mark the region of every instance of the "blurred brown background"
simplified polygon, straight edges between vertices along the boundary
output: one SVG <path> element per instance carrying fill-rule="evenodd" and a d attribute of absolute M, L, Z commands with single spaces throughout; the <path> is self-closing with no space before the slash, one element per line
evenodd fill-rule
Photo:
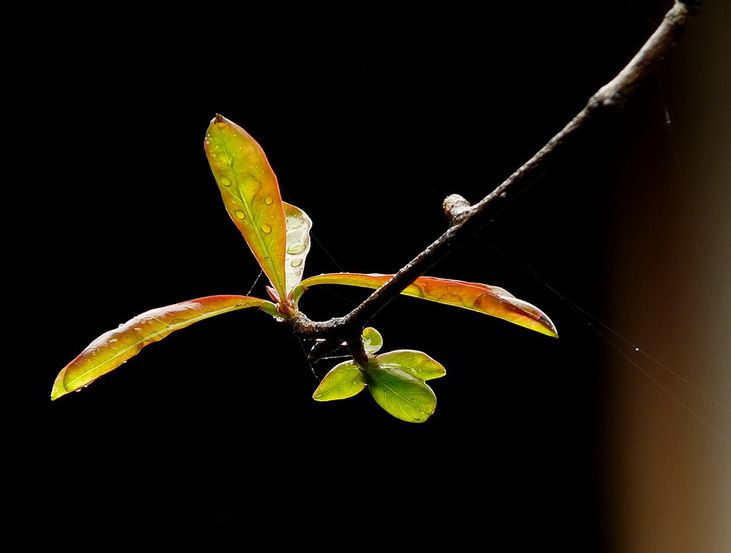
<path fill-rule="evenodd" d="M 619 236 L 613 247 L 613 300 L 617 327 L 691 383 L 687 385 L 639 355 L 634 358 L 660 383 L 655 386 L 620 358 L 612 365 L 613 383 L 610 427 L 611 447 L 607 481 L 611 487 L 617 551 L 632 553 L 720 553 L 731 550 L 731 457 L 728 450 L 731 427 L 731 309 L 731 3 L 710 0 L 663 71 L 663 86 L 671 123 L 665 133 L 635 128 L 631 154 L 621 172 L 614 230 Z M 714 396 L 725 408 L 692 389 L 692 385 Z M 680 401 L 702 419 L 701 422 L 679 405 Z M 663 385 L 677 400 L 659 388 Z"/>

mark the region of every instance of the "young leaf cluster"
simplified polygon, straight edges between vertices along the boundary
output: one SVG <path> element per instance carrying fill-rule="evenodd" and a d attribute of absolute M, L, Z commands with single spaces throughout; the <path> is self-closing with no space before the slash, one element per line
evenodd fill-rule
<path fill-rule="evenodd" d="M 302 209 L 282 201 L 277 178 L 259 144 L 241 127 L 218 114 L 210 123 L 204 141 L 205 151 L 227 212 L 269 281 L 268 299 L 239 295 L 208 296 L 150 310 L 101 335 L 60 371 L 53 385 L 51 400 L 79 390 L 118 367 L 137 354 L 147 345 L 161 340 L 176 331 L 208 318 L 237 310 L 255 307 L 278 320 L 294 322 L 308 320 L 299 309 L 299 300 L 310 287 L 321 285 L 344 285 L 377 289 L 387 282 L 393 275 L 350 273 L 332 273 L 303 278 L 306 258 L 310 248 L 311 219 Z M 378 405 L 395 417 L 408 422 L 423 422 L 432 415 L 436 407 L 436 395 L 425 381 L 446 375 L 443 366 L 423 352 L 404 349 L 378 354 L 383 342 L 381 335 L 370 326 L 362 330 L 357 355 L 333 368 L 321 381 L 313 396 L 316 401 L 327 401 L 352 397 L 366 388 Z M 422 276 L 403 290 L 404 295 L 471 310 L 496 317 L 549 336 L 557 336 L 555 326 L 542 311 L 501 288 L 478 283 Z"/>

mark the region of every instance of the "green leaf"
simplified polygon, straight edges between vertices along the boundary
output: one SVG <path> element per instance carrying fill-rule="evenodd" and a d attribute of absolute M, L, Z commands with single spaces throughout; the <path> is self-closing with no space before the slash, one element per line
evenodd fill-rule
<path fill-rule="evenodd" d="M 282 301 L 286 300 L 285 254 L 286 246 L 286 230 L 285 213 L 277 179 L 261 147 L 244 129 L 217 114 L 208 127 L 204 144 L 209 163 L 221 193 L 227 212 L 243 236 L 247 244 Z"/>
<path fill-rule="evenodd" d="M 423 352 L 412 350 L 396 350 L 389 352 L 377 355 L 375 359 L 380 367 L 389 367 L 399 369 L 410 374 L 415 377 L 424 381 L 442 377 L 446 375 L 446 371 L 444 366 Z"/>
<path fill-rule="evenodd" d="M 323 402 L 348 398 L 356 395 L 366 386 L 366 382 L 364 374 L 353 361 L 347 361 L 337 365 L 326 374 L 313 394 L 313 399 Z"/>
<path fill-rule="evenodd" d="M 502 288 L 478 283 L 424 276 L 418 278 L 401 292 L 404 295 L 470 310 L 493 316 L 552 337 L 558 336 L 555 326 L 545 313 L 529 303 L 517 298 Z M 387 282 L 394 275 L 350 273 L 330 273 L 307 278 L 300 283 L 291 294 L 292 299 L 296 304 L 303 293 L 310 286 L 326 284 L 345 285 L 377 289 Z"/>
<path fill-rule="evenodd" d="M 199 298 L 151 310 L 137 316 L 113 330 L 101 335 L 60 371 L 52 388 L 51 399 L 54 400 L 72 391 L 79 390 L 88 385 L 101 376 L 113 370 L 141 351 L 145 346 L 163 339 L 173 332 L 205 319 L 225 313 L 251 307 L 257 307 L 274 313 L 274 305 L 265 300 L 246 296 L 222 295 Z"/>
<path fill-rule="evenodd" d="M 362 340 L 365 351 L 372 354 L 378 352 L 383 345 L 383 340 L 382 336 L 375 328 L 371 327 L 366 327 L 362 333 Z"/>
<path fill-rule="evenodd" d="M 369 391 L 376 402 L 386 411 L 393 416 L 407 422 L 418 423 L 426 421 L 433 413 L 436 407 L 436 396 L 429 386 L 419 379 L 395 367 L 381 366 L 373 359 L 368 365 L 366 371 Z"/>
<path fill-rule="evenodd" d="M 299 284 L 302 279 L 306 258 L 309 252 L 311 246 L 310 233 L 312 226 L 312 222 L 308 215 L 301 209 L 285 202 L 284 207 L 286 219 L 286 253 L 285 257 L 286 291 L 288 295 L 293 288 Z"/>

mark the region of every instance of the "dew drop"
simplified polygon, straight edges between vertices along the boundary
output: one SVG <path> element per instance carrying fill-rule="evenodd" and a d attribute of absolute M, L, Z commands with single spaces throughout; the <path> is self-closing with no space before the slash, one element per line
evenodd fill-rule
<path fill-rule="evenodd" d="M 241 210 L 235 210 L 234 213 L 237 218 L 241 220 L 245 219 L 245 213 Z"/>
<path fill-rule="evenodd" d="M 266 223 L 262 223 L 261 225 L 261 229 L 264 233 L 269 234 L 272 230 L 272 226 Z"/>
<path fill-rule="evenodd" d="M 226 177 L 221 177 L 220 182 L 222 185 L 228 187 L 232 185 L 231 180 Z"/>
<path fill-rule="evenodd" d="M 109 342 L 109 346 L 112 348 L 116 348 L 118 343 L 118 339 L 114 338 L 116 339 L 111 339 Z"/>
<path fill-rule="evenodd" d="M 290 263 L 291 266 L 296 268 L 297 267 L 301 266 L 303 262 L 303 259 L 301 258 L 295 258 L 297 259 L 293 259 Z"/>
<path fill-rule="evenodd" d="M 302 253 L 306 248 L 306 245 L 303 243 L 297 243 L 299 244 L 294 244 L 289 246 L 286 251 L 288 253 L 286 254 L 295 255 Z"/>
<path fill-rule="evenodd" d="M 269 195 L 268 194 L 265 198 L 265 204 L 267 205 L 271 205 L 273 201 L 272 197 Z"/>

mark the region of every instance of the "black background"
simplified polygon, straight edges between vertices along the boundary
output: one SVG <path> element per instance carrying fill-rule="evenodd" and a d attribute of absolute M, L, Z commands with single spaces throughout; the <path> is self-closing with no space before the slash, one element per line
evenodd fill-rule
<path fill-rule="evenodd" d="M 222 316 L 174 335 L 83 392 L 52 403 L 46 401 L 56 372 L 98 334 L 147 309 L 208 294 L 247 292 L 259 270 L 226 214 L 202 150 L 203 133 L 216 111 L 244 126 L 264 146 L 287 199 L 310 213 L 318 242 L 307 260 L 307 274 L 334 271 L 393 272 L 445 229 L 440 200 L 456 191 L 475 202 L 509 174 L 568 120 L 637 50 L 668 2 L 518 2 L 481 9 L 413 7 L 408 13 L 370 4 L 348 10 L 257 13 L 181 2 L 165 13 L 52 14 L 28 28 L 39 53 L 23 66 L 24 116 L 30 141 L 44 153 L 24 161 L 25 177 L 43 184 L 23 190 L 24 199 L 36 207 L 27 267 L 42 267 L 43 281 L 33 296 L 44 338 L 27 349 L 31 399 L 20 412 L 28 462 L 20 519 L 41 529 L 53 521 L 63 534 L 82 536 L 91 527 L 105 527 L 113 537 L 151 529 L 171 535 L 283 540 L 295 526 L 309 544 L 381 539 L 386 528 L 399 543 L 444 538 L 472 544 L 509 544 L 507 550 L 605 551 L 611 548 L 604 460 L 607 348 L 565 302 L 493 248 L 529 266 L 589 311 L 607 316 L 607 249 L 623 190 L 620 177 L 631 156 L 663 149 L 663 101 L 656 83 L 649 83 L 626 110 L 508 207 L 471 242 L 444 261 L 433 274 L 500 285 L 547 311 L 562 334 L 558 342 L 491 318 L 407 299 L 397 301 L 373 323 L 384 334 L 386 349 L 421 348 L 447 365 L 448 376 L 433 384 L 440 402 L 436 414 L 424 425 L 409 425 L 390 418 L 365 394 L 344 402 L 317 405 L 310 397 L 316 383 L 300 347 L 287 328 L 254 311 Z M 339 288 L 339 296 L 314 290 L 302 303 L 309 316 L 321 318 L 344 313 L 364 294 Z"/>

